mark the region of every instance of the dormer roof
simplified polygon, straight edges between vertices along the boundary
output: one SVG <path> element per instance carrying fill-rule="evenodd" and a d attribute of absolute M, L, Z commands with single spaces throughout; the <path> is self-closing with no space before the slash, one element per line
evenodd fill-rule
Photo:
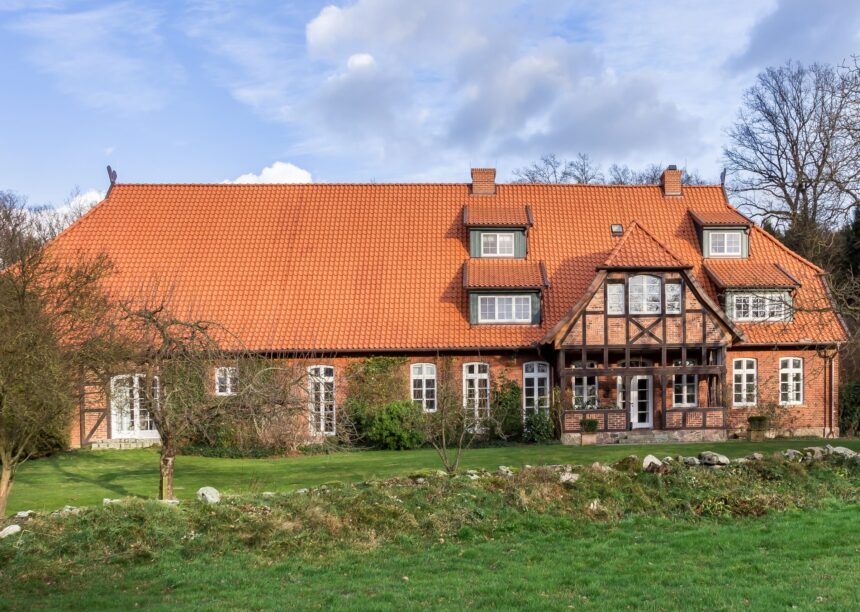
<path fill-rule="evenodd" d="M 753 224 L 745 217 L 734 210 L 727 209 L 720 211 L 705 211 L 689 210 L 690 216 L 697 225 L 701 227 L 749 227 Z"/>
<path fill-rule="evenodd" d="M 685 269 L 691 267 L 670 251 L 668 247 L 656 238 L 635 220 L 628 228 L 623 236 L 602 265 L 598 266 L 598 269 Z"/>
<path fill-rule="evenodd" d="M 526 205 L 509 205 L 494 203 L 475 202 L 465 205 L 463 213 L 464 225 L 468 227 L 499 227 L 526 228 L 533 225 L 533 221 L 530 208 Z"/>

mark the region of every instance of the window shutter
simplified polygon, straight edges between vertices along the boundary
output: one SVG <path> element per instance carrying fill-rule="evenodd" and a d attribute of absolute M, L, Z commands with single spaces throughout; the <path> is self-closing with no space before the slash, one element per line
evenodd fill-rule
<path fill-rule="evenodd" d="M 469 293 L 469 320 L 471 324 L 478 324 L 478 307 L 479 309 L 478 300 L 479 296 L 475 293 Z"/>
<path fill-rule="evenodd" d="M 481 236 L 481 232 L 477 230 L 470 230 L 470 257 L 477 258 L 481 256 L 480 248 Z"/>
<path fill-rule="evenodd" d="M 531 304 L 532 324 L 541 324 L 541 303 L 540 294 L 532 294 L 531 299 Z"/>
<path fill-rule="evenodd" d="M 520 258 L 525 258 L 527 255 L 527 246 L 525 234 L 524 232 L 519 231 L 514 233 L 514 243 L 515 241 L 514 253 L 515 257 Z"/>

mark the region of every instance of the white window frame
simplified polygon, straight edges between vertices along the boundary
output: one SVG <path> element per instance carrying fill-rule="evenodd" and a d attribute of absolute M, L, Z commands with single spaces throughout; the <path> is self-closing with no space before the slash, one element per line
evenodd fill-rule
<path fill-rule="evenodd" d="M 549 415 L 550 403 L 550 367 L 548 363 L 543 361 L 524 362 L 522 371 L 523 381 L 523 391 L 522 395 L 523 405 L 523 421 L 530 414 L 537 411 Z"/>
<path fill-rule="evenodd" d="M 734 407 L 744 407 L 755 406 L 757 403 L 757 360 L 750 358 L 735 358 L 732 365 L 733 373 L 732 399 Z M 750 392 L 750 385 L 753 387 Z M 737 399 L 740 395 L 740 401 Z"/>
<path fill-rule="evenodd" d="M 111 437 L 117 439 L 160 439 L 160 435 L 148 409 L 143 403 L 141 387 L 147 378 L 144 374 L 137 373 L 133 374 L 122 374 L 113 376 L 110 381 L 111 427 Z M 154 376 L 152 380 L 153 390 L 153 399 L 156 403 L 160 401 L 160 381 L 158 376 Z M 131 427 L 121 428 L 122 423 L 119 412 L 129 410 L 131 417 Z M 121 388 L 129 394 L 125 397 L 119 396 L 120 386 L 125 378 L 127 382 Z M 145 428 L 141 428 L 141 423 L 144 419 L 144 413 L 149 426 Z M 120 407 L 120 403 L 124 404 L 127 399 L 128 404 Z"/>
<path fill-rule="evenodd" d="M 316 435 L 335 436 L 337 428 L 337 417 L 336 394 L 335 369 L 332 365 L 319 364 L 307 367 L 308 379 L 308 401 L 310 428 L 311 432 Z M 326 370 L 332 370 L 329 375 Z"/>
<path fill-rule="evenodd" d="M 516 251 L 516 240 L 514 232 L 481 232 L 481 257 L 492 257 L 511 258 L 515 257 Z M 489 252 L 485 239 L 492 236 L 495 237 L 495 252 Z M 510 252 L 502 252 L 502 237 L 510 240 Z"/>
<path fill-rule="evenodd" d="M 215 383 L 215 395 L 220 396 L 231 396 L 236 394 L 238 390 L 238 367 L 234 366 L 217 366 L 214 371 Z M 224 384 L 222 385 L 222 376 Z"/>
<path fill-rule="evenodd" d="M 463 408 L 467 411 L 471 411 L 476 423 L 489 417 L 490 409 L 490 395 L 489 364 L 482 362 L 472 362 L 463 364 L 462 370 L 463 386 Z"/>
<path fill-rule="evenodd" d="M 657 276 L 646 274 L 638 274 L 629 278 L 628 285 L 628 309 L 630 314 L 641 315 L 660 315 L 662 310 L 662 279 Z M 637 298 L 641 295 L 642 302 L 637 304 Z M 648 305 L 655 305 L 656 308 L 649 309 Z M 657 297 L 656 306 L 653 300 L 654 296 Z"/>
<path fill-rule="evenodd" d="M 697 407 L 698 397 L 698 375 L 694 374 L 678 374 L 672 376 L 672 408 L 686 408 Z M 697 365 L 697 361 L 688 359 L 686 363 L 687 366 L 693 366 Z M 679 367 L 684 364 L 679 360 L 675 360 L 672 365 Z M 681 392 L 682 402 L 675 401 L 677 400 L 679 387 Z M 692 385 L 692 397 L 690 397 L 690 389 Z"/>
<path fill-rule="evenodd" d="M 780 358 L 779 379 L 779 383 L 780 405 L 786 406 L 795 405 L 802 405 L 804 397 L 804 362 L 803 358 L 791 356 Z M 783 385 L 787 385 L 787 395 L 784 396 Z M 800 389 L 792 389 L 793 385 L 797 385 Z M 783 374 L 787 379 L 784 383 L 783 379 Z"/>
<path fill-rule="evenodd" d="M 436 365 L 431 363 L 416 363 L 411 365 L 410 370 L 410 386 L 412 399 L 415 404 L 420 405 L 424 412 L 435 412 L 437 408 L 438 395 L 437 392 Z"/>
<path fill-rule="evenodd" d="M 742 230 L 735 230 L 715 231 L 711 230 L 709 238 L 709 252 L 711 257 L 738 257 L 742 256 L 743 246 L 743 234 Z M 738 240 L 737 245 L 737 250 L 729 251 L 729 243 L 728 236 L 736 236 Z M 718 236 L 722 237 L 722 250 L 718 252 L 715 248 L 715 243 L 714 238 Z"/>
<path fill-rule="evenodd" d="M 592 408 L 599 405 L 599 388 L 597 376 L 573 376 L 571 380 L 573 405 L 576 410 L 578 403 L 585 408 L 591 407 Z M 597 364 L 593 361 L 589 361 L 585 363 L 585 368 L 596 368 Z M 582 368 L 583 366 L 581 361 L 572 364 L 574 368 Z"/>
<path fill-rule="evenodd" d="M 505 295 L 478 295 L 478 322 L 482 324 L 503 324 L 516 323 L 523 324 L 532 322 L 532 298 L 531 294 L 509 294 Z M 501 300 L 510 300 L 510 318 L 499 318 L 500 304 Z M 518 302 L 521 300 L 527 300 L 528 313 L 526 317 L 522 317 L 518 316 Z M 492 301 L 493 306 L 492 308 L 493 318 L 489 318 L 484 315 L 484 303 Z"/>
<path fill-rule="evenodd" d="M 625 311 L 625 287 L 623 283 L 607 283 L 606 302 L 606 310 L 608 315 L 623 315 Z"/>
<path fill-rule="evenodd" d="M 762 292 L 730 292 L 728 297 L 732 300 L 731 304 L 732 320 L 744 322 L 778 322 L 785 321 L 790 319 L 791 302 L 790 293 L 786 291 L 766 291 Z"/>
<path fill-rule="evenodd" d="M 664 282 L 665 296 L 665 314 L 681 314 L 682 310 L 683 294 L 682 284 L 679 282 Z M 670 298 L 670 287 L 675 288 L 677 288 L 677 295 Z"/>

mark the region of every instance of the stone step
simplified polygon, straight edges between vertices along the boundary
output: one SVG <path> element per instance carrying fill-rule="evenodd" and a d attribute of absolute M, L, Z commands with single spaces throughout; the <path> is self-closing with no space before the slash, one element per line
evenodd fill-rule
<path fill-rule="evenodd" d="M 93 441 L 89 448 L 92 450 L 124 450 L 148 448 L 160 444 L 160 440 L 156 439 L 106 439 Z"/>

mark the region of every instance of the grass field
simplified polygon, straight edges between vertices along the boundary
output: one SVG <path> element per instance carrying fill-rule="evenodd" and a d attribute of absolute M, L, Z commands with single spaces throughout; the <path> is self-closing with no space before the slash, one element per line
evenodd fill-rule
<path fill-rule="evenodd" d="M 433 450 L 423 449 L 414 451 L 369 451 L 270 459 L 227 459 L 186 456 L 177 458 L 176 477 L 176 494 L 181 499 L 191 499 L 200 486 L 213 486 L 226 493 L 273 491 L 281 492 L 332 482 L 355 482 L 375 478 L 383 478 L 424 469 L 441 468 L 441 463 Z M 28 462 L 19 470 L 7 510 L 8 514 L 28 508 L 39 511 L 54 510 L 67 505 L 79 506 L 100 504 L 103 498 L 139 497 L 152 498 L 157 495 L 158 475 L 158 455 L 155 449 L 133 451 L 77 451 Z M 737 441 L 723 443 L 595 446 L 583 447 L 555 445 L 513 446 L 473 449 L 466 452 L 463 462 L 464 469 L 565 463 L 580 464 L 613 461 L 629 454 L 665 456 L 681 454 L 692 455 L 706 449 L 716 450 L 730 457 L 741 457 L 756 450 L 766 453 L 784 449 L 823 444 L 821 440 L 799 440 L 795 439 L 753 443 Z M 860 440 L 841 440 L 837 443 L 860 451 Z"/>

